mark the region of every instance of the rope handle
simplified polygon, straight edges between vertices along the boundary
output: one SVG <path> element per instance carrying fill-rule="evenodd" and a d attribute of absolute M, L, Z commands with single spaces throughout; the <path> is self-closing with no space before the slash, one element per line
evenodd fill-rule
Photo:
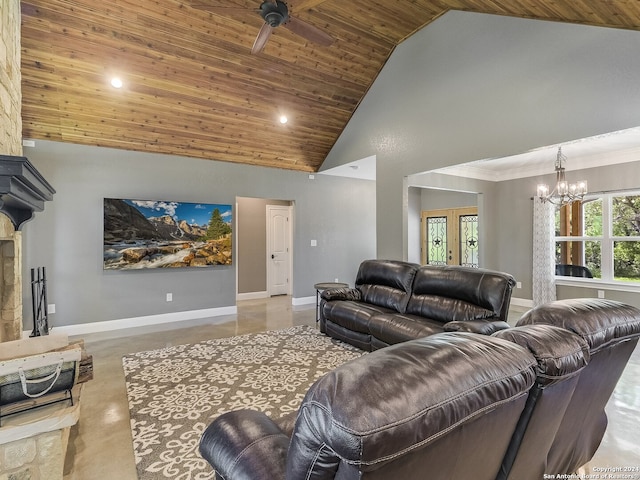
<path fill-rule="evenodd" d="M 30 380 L 26 378 L 23 368 L 21 367 L 18 368 L 18 372 L 22 386 L 22 388 L 24 395 L 30 398 L 37 398 L 44 395 L 50 391 L 55 384 L 59 377 L 62 369 L 63 361 L 61 358 L 58 363 L 56 367 L 55 371 L 46 377 L 38 379 Z M 35 394 L 29 394 L 27 388 L 27 384 L 31 384 L 42 383 L 52 379 L 53 377 L 53 380 L 49 386 L 43 391 L 39 393 Z"/>

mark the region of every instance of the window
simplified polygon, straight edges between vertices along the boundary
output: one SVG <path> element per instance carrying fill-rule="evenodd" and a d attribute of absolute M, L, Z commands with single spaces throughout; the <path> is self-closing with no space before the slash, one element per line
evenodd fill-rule
<path fill-rule="evenodd" d="M 627 192 L 623 193 L 612 193 L 590 196 L 583 201 L 556 208 L 556 275 L 591 277 L 603 281 L 630 282 L 640 285 L 640 192 Z"/>

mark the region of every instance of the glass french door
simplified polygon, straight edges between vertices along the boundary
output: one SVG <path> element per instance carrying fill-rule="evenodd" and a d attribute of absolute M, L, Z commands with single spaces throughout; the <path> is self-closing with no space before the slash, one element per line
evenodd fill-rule
<path fill-rule="evenodd" d="M 438 265 L 460 265 L 478 268 L 478 216 L 477 207 L 463 207 L 465 208 L 446 209 L 425 211 L 421 212 L 421 264 Z"/>

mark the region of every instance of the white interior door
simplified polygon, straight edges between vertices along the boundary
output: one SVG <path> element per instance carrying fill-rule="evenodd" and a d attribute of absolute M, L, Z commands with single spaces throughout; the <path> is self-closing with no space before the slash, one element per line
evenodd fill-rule
<path fill-rule="evenodd" d="M 270 296 L 291 294 L 291 211 L 291 206 L 280 206 L 268 205 L 267 208 L 267 284 L 268 293 Z"/>

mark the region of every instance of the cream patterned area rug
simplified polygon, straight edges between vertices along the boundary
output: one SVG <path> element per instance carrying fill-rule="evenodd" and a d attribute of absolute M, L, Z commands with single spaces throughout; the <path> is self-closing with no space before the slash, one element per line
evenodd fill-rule
<path fill-rule="evenodd" d="M 204 341 L 196 344 L 183 345 L 126 355 L 123 359 L 130 413 L 134 452 L 139 480 L 173 479 L 178 480 L 197 480 L 214 479 L 214 474 L 208 463 L 199 455 L 198 444 L 204 430 L 214 418 L 227 411 L 244 408 L 259 410 L 273 418 L 277 418 L 297 409 L 309 387 L 321 376 L 340 365 L 365 353 L 349 345 L 332 339 L 308 326 L 299 326 L 281 330 Z"/>

